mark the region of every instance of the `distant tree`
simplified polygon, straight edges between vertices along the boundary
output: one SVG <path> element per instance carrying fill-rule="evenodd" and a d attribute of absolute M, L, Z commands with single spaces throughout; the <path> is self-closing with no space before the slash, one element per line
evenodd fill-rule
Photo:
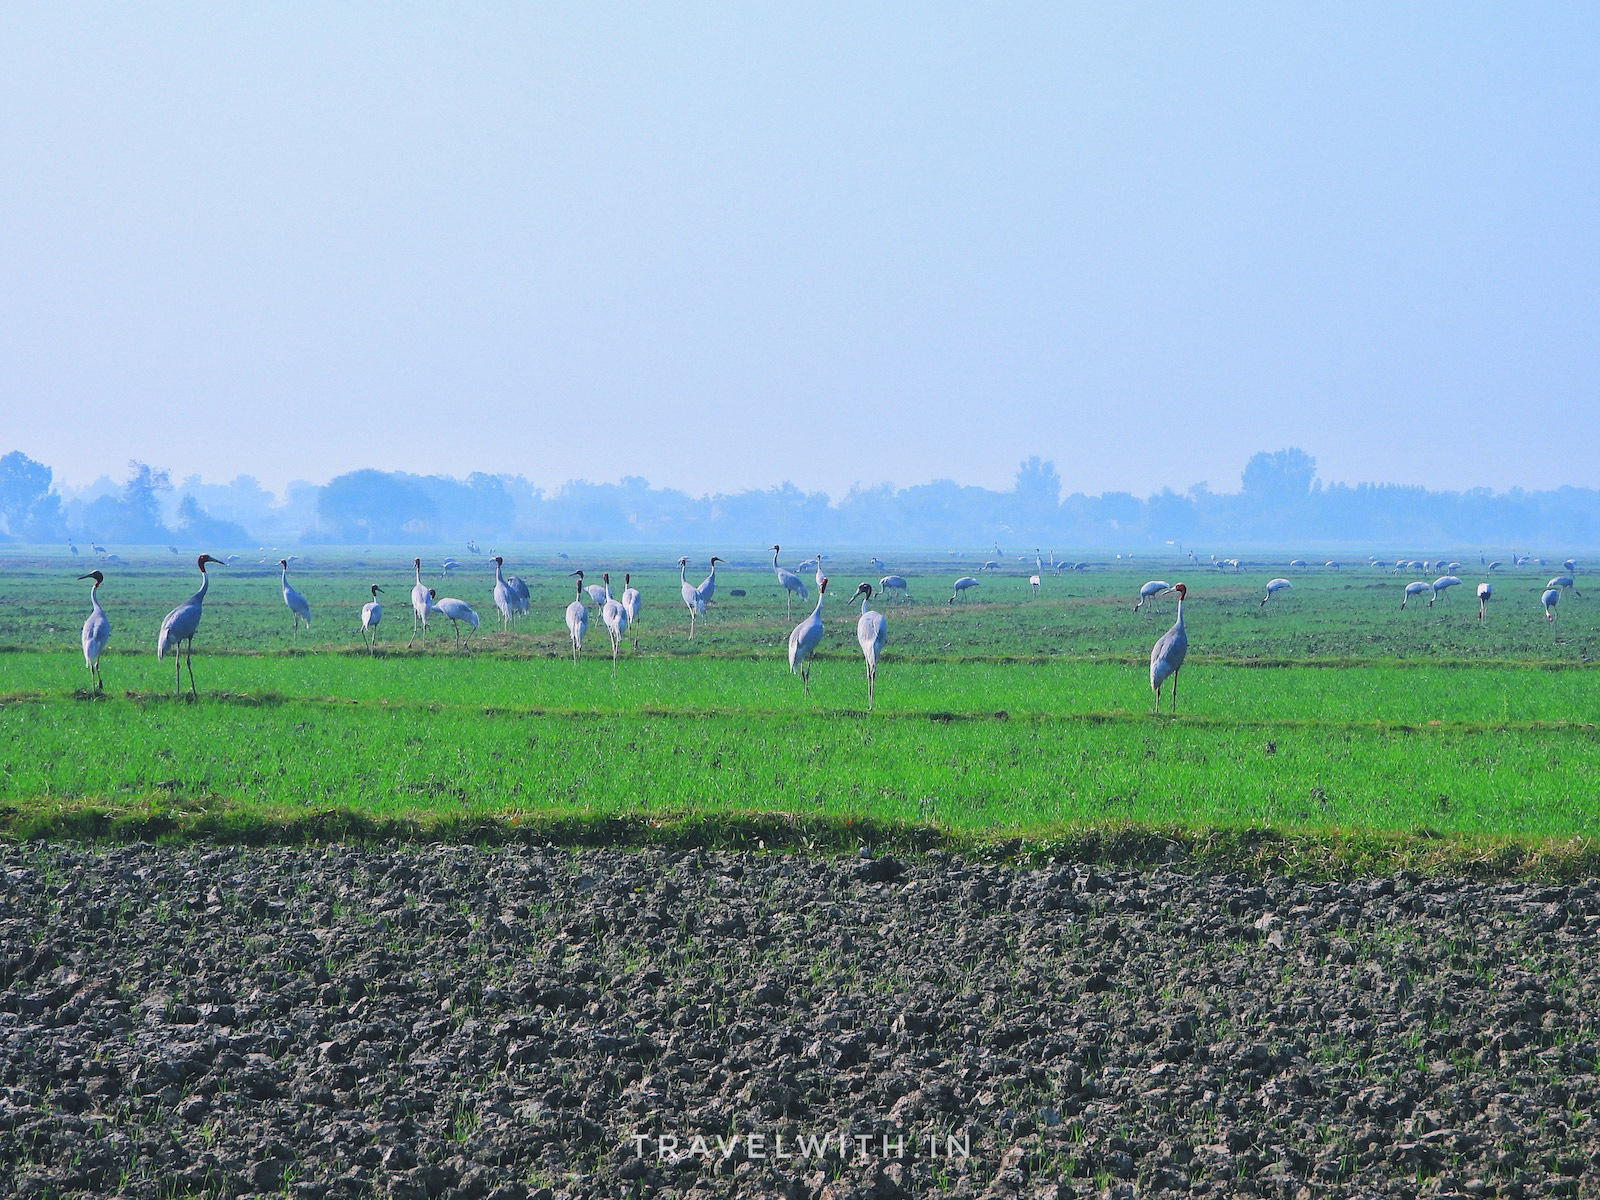
<path fill-rule="evenodd" d="M 1020 464 L 1015 479 L 1014 491 L 1020 503 L 1028 510 L 1041 511 L 1051 511 L 1060 504 L 1061 478 L 1053 462 L 1041 459 L 1036 454 Z"/>
<path fill-rule="evenodd" d="M 420 488 L 402 477 L 371 469 L 363 469 L 336 477 L 318 491 L 317 515 L 329 527 L 327 533 L 339 540 L 395 544 L 420 539 L 434 540 L 437 534 L 432 525 L 437 512 L 435 502 Z"/>
<path fill-rule="evenodd" d="M 1279 451 L 1257 453 L 1248 461 L 1242 476 L 1242 491 L 1251 499 L 1265 502 L 1300 501 L 1309 496 L 1316 473 L 1316 459 L 1297 448 L 1290 448 Z"/>
<path fill-rule="evenodd" d="M 0 458 L 0 522 L 13 537 L 46 540 L 60 536 L 65 531 L 60 506 L 60 497 L 51 491 L 53 476 L 51 469 L 19 451 L 13 451 Z"/>
<path fill-rule="evenodd" d="M 185 494 L 179 502 L 178 515 L 183 531 L 191 541 L 216 547 L 245 546 L 253 540 L 247 530 L 237 523 L 212 517 L 208 511 L 202 508 L 192 494 Z"/>

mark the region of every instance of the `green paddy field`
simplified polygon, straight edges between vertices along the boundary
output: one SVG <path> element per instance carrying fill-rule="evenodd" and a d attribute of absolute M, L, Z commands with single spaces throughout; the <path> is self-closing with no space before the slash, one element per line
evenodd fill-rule
<path fill-rule="evenodd" d="M 162 553 L 107 566 L 101 598 L 114 629 L 103 664 L 106 695 L 90 695 L 77 637 L 87 606 L 86 560 L 47 552 L 0 559 L 0 827 L 14 837 L 65 833 L 266 836 L 283 830 L 488 836 L 722 837 L 1060 845 L 1093 838 L 1194 846 L 1285 838 L 1318 848 L 1389 842 L 1415 854 L 1563 853 L 1584 862 L 1600 822 L 1600 741 L 1596 737 L 1600 597 L 1566 595 L 1548 623 L 1537 599 L 1554 566 L 1496 573 L 1486 621 L 1477 621 L 1476 572 L 1434 606 L 1398 607 L 1405 576 L 1363 566 L 1293 572 L 1268 557 L 1237 572 L 1170 561 L 1104 562 L 1028 585 L 1032 560 L 978 573 L 981 557 L 883 556 L 911 581 L 912 603 L 874 603 L 888 618 L 889 642 L 870 716 L 850 592 L 881 574 L 859 557 L 827 557 L 826 639 L 807 698 L 786 664 L 787 635 L 815 598 L 785 617 L 783 593 L 758 549 L 719 569 L 717 599 L 691 641 L 673 554 L 614 547 L 562 560 L 549 553 L 508 554 L 507 569 L 531 583 L 532 611 L 503 633 L 491 597 L 493 564 L 464 554 L 448 579 L 426 558 L 428 583 L 475 606 L 483 625 L 461 650 L 439 617 L 413 648 L 408 553 L 307 550 L 290 579 L 313 605 L 314 627 L 293 640 L 276 568 L 242 560 L 214 572 L 194 655 L 199 701 L 175 699 L 173 669 L 153 652 L 161 618 L 199 583 L 191 558 Z M 645 611 L 613 674 L 607 634 L 593 610 L 585 650 L 574 665 L 562 617 L 575 569 L 633 573 Z M 1189 584 L 1189 650 L 1176 714 L 1152 715 L 1148 648 L 1174 619 L 1171 599 L 1131 612 L 1139 584 L 1154 577 Z M 356 625 L 370 582 L 386 589 L 377 656 L 363 647 Z M 968 599 L 947 605 L 952 579 L 972 572 L 984 580 Z M 1295 588 L 1261 608 L 1265 581 L 1289 575 Z M 709 551 L 694 555 L 693 582 L 703 578 Z"/>

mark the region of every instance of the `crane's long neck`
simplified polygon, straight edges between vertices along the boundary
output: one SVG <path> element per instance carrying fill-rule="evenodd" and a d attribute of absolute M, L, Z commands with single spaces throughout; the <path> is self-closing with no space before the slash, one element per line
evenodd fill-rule
<path fill-rule="evenodd" d="M 420 586 L 422 584 L 420 566 L 420 561 L 414 564 L 416 584 Z"/>
<path fill-rule="evenodd" d="M 686 573 L 687 569 L 687 563 L 683 561 L 680 565 L 680 578 L 683 583 L 687 583 Z"/>
<path fill-rule="evenodd" d="M 504 585 L 505 582 L 501 563 L 497 561 L 495 565 L 496 567 L 496 580 L 497 584 Z"/>
<path fill-rule="evenodd" d="M 779 550 L 776 546 L 773 551 L 773 566 L 775 571 L 779 569 L 778 558 L 779 554 Z"/>
<path fill-rule="evenodd" d="M 584 586 L 581 576 L 576 580 L 575 587 L 575 595 L 578 600 L 581 601 L 583 597 L 583 592 Z"/>
<path fill-rule="evenodd" d="M 192 602 L 198 604 L 202 602 L 209 588 L 209 576 L 203 565 L 200 567 L 202 575 L 202 585 L 192 598 Z"/>
<path fill-rule="evenodd" d="M 1175 624 L 1175 628 L 1182 630 L 1184 625 L 1183 614 L 1183 606 L 1184 600 L 1181 593 L 1178 600 L 1177 612 Z"/>
<path fill-rule="evenodd" d="M 812 615 L 813 620 L 820 620 L 820 610 L 823 605 L 825 594 L 819 587 L 817 602 Z"/>
<path fill-rule="evenodd" d="M 92 581 L 91 590 L 91 599 L 92 611 L 101 613 L 102 609 L 97 594 L 99 584 L 98 581 Z"/>

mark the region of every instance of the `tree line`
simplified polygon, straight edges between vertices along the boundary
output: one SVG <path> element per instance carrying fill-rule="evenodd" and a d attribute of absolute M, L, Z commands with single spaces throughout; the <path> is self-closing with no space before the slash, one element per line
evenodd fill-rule
<path fill-rule="evenodd" d="M 1035 456 L 1020 464 L 1010 491 L 939 481 L 905 487 L 858 485 L 838 500 L 785 482 L 771 488 L 696 496 L 630 476 L 612 484 L 572 481 L 547 493 L 518 475 L 471 474 L 464 479 L 362 468 L 321 484 L 295 483 L 280 498 L 246 475 L 220 485 L 192 476 L 175 484 L 168 471 L 133 461 L 120 485 L 104 479 L 79 493 L 57 488 L 51 469 L 16 450 L 0 458 L 0 539 L 38 544 L 77 538 L 104 544 L 240 547 L 259 543 L 423 545 L 525 541 L 562 544 L 598 541 L 674 545 L 793 543 L 797 551 L 843 546 L 948 548 L 998 545 L 1007 552 L 1061 549 L 1152 552 L 1176 546 L 1220 553 L 1253 547 L 1479 547 L 1575 551 L 1600 545 L 1600 491 L 1583 488 L 1442 491 L 1386 484 L 1323 484 L 1313 456 L 1292 448 L 1252 456 L 1235 492 L 1213 492 L 1204 484 L 1140 498 L 1129 493 L 1066 493 L 1055 464 Z"/>

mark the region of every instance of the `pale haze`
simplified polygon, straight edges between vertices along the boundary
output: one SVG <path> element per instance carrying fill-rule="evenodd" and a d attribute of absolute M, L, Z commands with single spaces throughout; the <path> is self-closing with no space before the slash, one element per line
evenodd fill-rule
<path fill-rule="evenodd" d="M 0 10 L 0 452 L 19 448 L 77 485 L 141 459 L 180 475 L 319 481 L 362 466 L 422 473 L 515 472 L 542 486 L 636 475 L 698 495 L 792 482 L 839 495 L 855 483 L 956 481 L 1006 488 L 1026 455 L 1054 460 L 1066 491 L 1233 488 L 1254 451 L 1301 445 L 1327 481 L 1412 483 L 1438 488 L 1600 486 L 1593 448 L 1600 432 L 1600 9 L 1592 5 L 1106 6 L 24 6 Z"/>

